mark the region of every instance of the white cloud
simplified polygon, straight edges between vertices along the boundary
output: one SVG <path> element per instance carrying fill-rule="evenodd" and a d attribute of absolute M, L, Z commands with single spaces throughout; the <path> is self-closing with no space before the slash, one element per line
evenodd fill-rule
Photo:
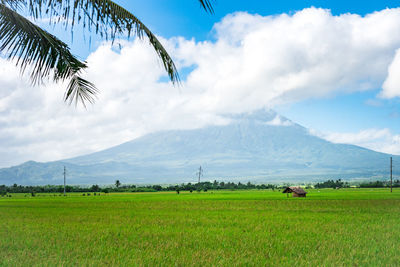
<path fill-rule="evenodd" d="M 265 17 L 243 13 L 230 14 L 215 26 L 216 41 L 197 42 L 178 37 L 162 41 L 174 57 L 179 68 L 188 67 L 193 68 L 179 89 L 165 82 L 165 74 L 153 50 L 145 42 L 135 41 L 125 44 L 120 52 L 116 52 L 107 44 L 101 46 L 88 57 L 89 68 L 86 77 L 101 89 L 97 103 L 87 110 L 69 107 L 62 103 L 65 85 L 59 84 L 31 88 L 29 82 L 21 79 L 14 65 L 0 58 L 0 143 L 0 158 L 3 166 L 19 163 L 29 159 L 45 161 L 65 158 L 106 148 L 150 132 L 164 129 L 201 127 L 207 124 L 223 124 L 228 122 L 218 114 L 247 112 L 261 108 L 311 98 L 326 97 L 337 93 L 360 91 L 380 87 L 387 75 L 387 71 L 400 44 L 400 9 L 388 9 L 370 14 L 364 17 L 351 14 L 333 16 L 328 10 L 308 8 L 291 15 L 285 14 Z"/>
<path fill-rule="evenodd" d="M 178 57 L 183 54 L 183 62 L 198 66 L 189 76 L 186 84 L 190 88 L 202 87 L 205 91 L 199 103 L 211 110 L 228 112 L 247 111 L 265 106 L 312 98 L 329 96 L 338 92 L 349 92 L 360 91 L 379 87 L 387 75 L 387 68 L 393 58 L 395 51 L 400 45 L 400 9 L 385 10 L 362 17 L 350 14 L 334 16 L 327 10 L 311 8 L 300 11 L 292 16 L 284 15 L 272 17 L 253 16 L 246 13 L 238 13 L 228 16 L 220 23 L 215 26 L 217 38 L 216 43 L 206 42 L 196 44 L 192 41 L 179 40 Z"/>
<path fill-rule="evenodd" d="M 380 92 L 380 97 L 385 98 L 390 98 L 399 97 L 400 95 L 400 49 L 398 49 L 394 58 L 388 69 L 388 75 L 382 87 L 383 89 L 381 93 Z"/>
<path fill-rule="evenodd" d="M 290 126 L 294 124 L 289 120 L 285 119 L 284 119 L 280 116 L 278 115 L 276 115 L 275 118 L 270 121 L 266 122 L 266 124 L 274 126 Z"/>
<path fill-rule="evenodd" d="M 393 134 L 389 129 L 385 128 L 386 129 L 367 129 L 354 133 L 321 133 L 314 130 L 310 130 L 311 134 L 315 135 L 334 143 L 351 144 L 371 149 L 375 151 L 392 154 L 400 155 L 400 134 Z"/>

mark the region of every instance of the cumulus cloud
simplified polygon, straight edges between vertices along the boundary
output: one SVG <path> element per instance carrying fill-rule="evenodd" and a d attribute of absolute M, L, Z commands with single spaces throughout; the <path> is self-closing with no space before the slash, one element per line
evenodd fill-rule
<path fill-rule="evenodd" d="M 168 129 L 187 129 L 201 127 L 208 124 L 224 124 L 228 122 L 220 114 L 248 112 L 261 108 L 308 99 L 377 88 L 390 78 L 392 66 L 396 65 L 396 51 L 400 46 L 400 9 L 387 9 L 364 16 L 349 14 L 333 16 L 328 9 L 307 8 L 292 15 L 263 16 L 240 13 L 228 15 L 214 27 L 215 41 L 198 42 L 178 37 L 167 40 L 160 38 L 173 56 L 179 69 L 187 68 L 191 70 L 180 87 L 173 87 L 166 79 L 161 63 L 148 44 L 136 40 L 129 42 L 122 41 L 122 50 L 114 50 L 109 43 L 102 45 L 87 58 L 89 67 L 86 78 L 95 83 L 101 91 L 96 104 L 87 110 L 69 107 L 62 103 L 65 85 L 49 83 L 45 86 L 31 87 L 26 79 L 22 79 L 13 64 L 0 58 L 0 119 L 1 161 L 3 166 L 19 163 L 30 159 L 42 161 L 55 160 L 100 150 L 129 140 L 150 132 Z M 285 123 L 277 119 L 274 123 Z M 398 96 L 389 93 L 388 97 Z"/>
<path fill-rule="evenodd" d="M 198 67 L 189 75 L 186 85 L 190 88 L 202 88 L 206 91 L 197 102 L 211 110 L 228 112 L 247 111 L 267 105 L 273 105 L 311 98 L 324 97 L 340 92 L 348 92 L 361 91 L 380 87 L 387 74 L 387 68 L 400 44 L 400 9 L 388 9 L 362 17 L 351 14 L 332 16 L 328 10 L 310 8 L 298 12 L 291 16 L 285 14 L 269 17 L 256 16 L 245 13 L 236 13 L 228 16 L 215 26 L 217 41 L 213 43 L 209 42 L 196 43 L 192 40 L 177 39 L 177 54 L 185 64 L 192 64 Z"/>
<path fill-rule="evenodd" d="M 389 129 L 385 128 L 386 129 L 370 129 L 362 130 L 358 132 L 354 133 L 340 133 L 336 132 L 326 133 L 321 133 L 314 130 L 310 130 L 311 134 L 318 136 L 327 140 L 334 143 L 352 144 L 371 149 L 375 151 L 386 153 L 400 155 L 400 134 L 393 134 Z"/>

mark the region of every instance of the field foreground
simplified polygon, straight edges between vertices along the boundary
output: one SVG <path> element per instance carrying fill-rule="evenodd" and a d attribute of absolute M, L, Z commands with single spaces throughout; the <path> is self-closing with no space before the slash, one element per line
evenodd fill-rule
<path fill-rule="evenodd" d="M 395 190 L 392 194 L 386 189 L 343 189 L 339 190 L 310 190 L 306 199 L 286 198 L 286 194 L 276 191 L 220 191 L 196 193 L 146 193 L 112 194 L 97 196 L 83 196 L 79 194 L 70 194 L 66 197 L 44 194 L 34 197 L 15 194 L 10 198 L 0 197 L 0 266 L 157 266 L 164 265 L 186 266 L 190 265 L 203 266 L 257 266 L 261 265 L 284 266 L 298 265 L 303 266 L 335 266 L 339 265 L 366 266 L 397 266 L 400 262 L 400 189 Z"/>

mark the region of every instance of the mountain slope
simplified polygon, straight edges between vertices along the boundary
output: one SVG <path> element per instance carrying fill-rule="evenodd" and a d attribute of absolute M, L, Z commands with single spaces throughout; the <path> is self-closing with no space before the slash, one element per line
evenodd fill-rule
<path fill-rule="evenodd" d="M 309 180 L 320 178 L 333 178 L 368 177 L 386 175 L 389 155 L 350 145 L 334 144 L 309 134 L 307 129 L 284 118 L 271 111 L 263 111 L 227 117 L 232 121 L 227 125 L 213 126 L 192 130 L 176 130 L 153 133 L 106 150 L 66 160 L 46 163 L 27 162 L 21 165 L 0 170 L 0 184 L 20 183 L 31 184 L 62 183 L 62 166 L 66 166 L 69 173 L 68 178 L 70 183 L 77 184 L 110 183 L 117 179 L 128 183 L 168 183 L 193 181 L 197 169 L 201 165 L 205 171 L 204 180 L 216 179 L 252 181 L 284 181 L 288 179 Z"/>

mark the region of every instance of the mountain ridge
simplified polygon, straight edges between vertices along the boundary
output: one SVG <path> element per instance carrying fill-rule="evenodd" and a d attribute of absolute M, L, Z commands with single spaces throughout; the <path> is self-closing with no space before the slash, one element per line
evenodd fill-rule
<path fill-rule="evenodd" d="M 199 166 L 203 166 L 205 180 L 236 180 L 260 182 L 271 182 L 299 180 L 308 181 L 326 178 L 382 177 L 387 172 L 381 168 L 386 165 L 389 157 L 400 157 L 374 151 L 353 145 L 335 144 L 310 134 L 309 130 L 270 110 L 261 110 L 250 113 L 223 115 L 229 122 L 225 125 L 210 125 L 202 128 L 189 130 L 169 130 L 152 133 L 104 150 L 64 160 L 42 163 L 29 161 L 17 166 L 0 169 L 0 183 L 46 184 L 55 183 L 61 184 L 62 166 L 66 166 L 69 172 L 69 183 L 74 184 L 112 183 L 117 179 L 129 183 L 174 183 L 195 181 L 195 173 Z"/>

